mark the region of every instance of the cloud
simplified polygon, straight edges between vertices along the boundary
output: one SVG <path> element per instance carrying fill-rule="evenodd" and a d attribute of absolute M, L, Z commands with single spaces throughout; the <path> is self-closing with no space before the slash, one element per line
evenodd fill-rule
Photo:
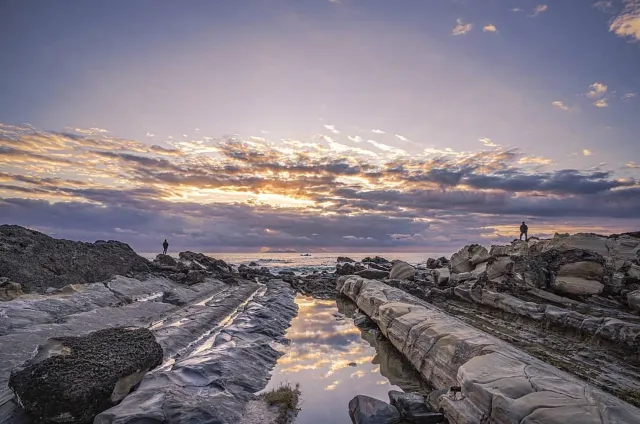
<path fill-rule="evenodd" d="M 597 8 L 603 12 L 609 12 L 613 10 L 613 1 L 611 0 L 601 0 L 594 3 L 593 6 Z"/>
<path fill-rule="evenodd" d="M 397 134 L 395 134 L 395 138 L 396 137 L 402 141 L 409 141 L 407 137 Z"/>
<path fill-rule="evenodd" d="M 587 95 L 589 98 L 596 99 L 601 97 L 606 93 L 608 88 L 605 84 L 599 82 L 595 82 L 589 86 L 590 89 Z"/>
<path fill-rule="evenodd" d="M 331 132 L 335 134 L 339 134 L 340 132 L 335 127 L 335 125 L 329 125 L 325 124 L 324 127 Z"/>
<path fill-rule="evenodd" d="M 148 137 L 154 137 L 155 135 L 149 132 L 147 132 L 146 135 Z"/>
<path fill-rule="evenodd" d="M 609 31 L 622 38 L 627 38 L 633 41 L 640 41 L 640 3 L 636 0 L 624 0 L 625 6 L 622 12 L 612 20 L 609 27 Z"/>
<path fill-rule="evenodd" d="M 622 99 L 626 100 L 635 98 L 637 97 L 637 93 L 633 92 L 628 92 L 630 93 L 625 93 L 622 97 Z"/>
<path fill-rule="evenodd" d="M 348 139 L 354 142 L 359 143 L 365 141 L 359 136 L 348 136 Z"/>
<path fill-rule="evenodd" d="M 595 107 L 602 108 L 608 107 L 607 99 L 603 98 L 598 100 L 593 103 Z"/>
<path fill-rule="evenodd" d="M 640 164 L 636 164 L 635 162 L 631 161 L 632 162 L 628 162 L 625 166 L 625 168 L 634 169 L 640 169 Z"/>
<path fill-rule="evenodd" d="M 548 10 L 548 5 L 537 5 L 533 10 L 530 16 L 532 17 L 536 17 L 545 12 Z"/>
<path fill-rule="evenodd" d="M 47 131 L 0 125 L 0 214 L 4 222 L 43 228 L 61 237 L 90 241 L 98 239 L 120 239 L 143 251 L 156 251 L 157 239 L 171 238 L 171 246 L 209 251 L 257 251 L 264 248 L 309 251 L 315 248 L 379 251 L 387 249 L 454 249 L 488 235 L 500 241 L 500 231 L 486 230 L 519 221 L 520 216 L 533 217 L 550 228 L 559 225 L 568 217 L 586 227 L 596 224 L 612 230 L 623 225 L 609 220 L 633 220 L 640 205 L 640 186 L 632 176 L 638 168 L 630 163 L 624 170 L 626 179 L 604 169 L 549 169 L 553 161 L 512 148 L 499 147 L 488 138 L 480 141 L 492 148 L 468 152 L 433 146 L 418 154 L 407 155 L 395 147 L 371 140 L 367 142 L 382 150 L 381 155 L 335 142 L 330 136 L 312 136 L 307 140 L 282 140 L 275 142 L 259 137 L 223 137 L 210 140 L 186 140 L 174 143 L 172 149 L 109 136 Z"/>
<path fill-rule="evenodd" d="M 496 27 L 492 24 L 488 24 L 483 27 L 483 32 L 489 32 L 496 33 L 498 32 Z"/>
<path fill-rule="evenodd" d="M 470 23 L 464 23 L 462 19 L 460 18 L 456 20 L 456 25 L 453 29 L 451 34 L 455 36 L 460 35 L 464 35 L 472 30 L 474 24 Z"/>
<path fill-rule="evenodd" d="M 591 156 L 593 154 L 592 151 L 591 151 L 587 149 L 583 149 L 582 151 L 582 155 L 585 156 Z"/>
<path fill-rule="evenodd" d="M 378 129 L 373 129 L 372 132 L 376 134 L 385 134 L 385 131 Z"/>
<path fill-rule="evenodd" d="M 523 9 L 517 7 L 515 8 L 511 8 L 510 11 L 516 13 L 524 12 L 523 11 Z"/>
<path fill-rule="evenodd" d="M 570 108 L 561 101 L 555 101 L 551 103 L 553 104 L 552 105 L 557 108 L 564 111 L 570 111 Z"/>
<path fill-rule="evenodd" d="M 480 138 L 479 141 L 483 143 L 485 147 L 499 147 L 499 145 L 494 143 L 491 139 L 484 137 L 485 138 Z"/>

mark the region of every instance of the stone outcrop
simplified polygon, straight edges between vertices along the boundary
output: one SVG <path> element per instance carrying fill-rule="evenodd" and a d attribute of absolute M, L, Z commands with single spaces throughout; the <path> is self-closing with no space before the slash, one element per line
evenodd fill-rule
<path fill-rule="evenodd" d="M 163 357 L 162 349 L 149 329 L 120 327 L 103 330 L 81 337 L 63 337 L 50 339 L 43 345 L 38 346 L 34 356 L 21 367 L 12 372 L 8 385 L 14 392 L 19 402 L 30 416 L 38 422 L 73 423 L 88 423 L 99 413 L 122 400 L 135 385 L 139 383 L 147 372 L 160 364 Z"/>
<path fill-rule="evenodd" d="M 356 262 L 356 261 L 348 257 L 339 256 L 337 259 L 337 262 L 347 263 L 351 263 Z"/>
<path fill-rule="evenodd" d="M 445 313 L 436 307 L 383 283 L 353 276 L 339 278 L 337 282 L 338 291 L 355 301 L 360 310 L 372 318 L 392 344 L 405 355 L 427 381 L 437 389 L 460 386 L 462 390 L 462 400 L 453 400 L 446 396 L 440 396 L 437 402 L 451 424 L 490 422 L 497 423 L 536 423 L 565 424 L 569 421 L 584 423 L 634 423 L 640 421 L 640 410 L 558 369 L 535 358 L 505 342 L 476 329 Z"/>
<path fill-rule="evenodd" d="M 389 277 L 389 271 L 380 270 L 372 268 L 369 268 L 364 270 L 356 272 L 355 275 L 362 276 L 360 277 L 371 279 L 384 279 Z"/>
<path fill-rule="evenodd" d="M 104 281 L 116 275 L 132 275 L 149 272 L 150 262 L 135 253 L 129 245 L 116 241 L 97 241 L 93 244 L 52 238 L 40 232 L 13 225 L 0 225 L 0 276 L 21 285 L 23 291 L 44 293 L 47 288 L 58 288 L 72 284 L 83 284 Z"/>
<path fill-rule="evenodd" d="M 179 253 L 179 262 L 193 270 L 202 270 L 217 273 L 230 273 L 232 270 L 230 266 L 223 260 L 212 258 L 201 253 L 196 253 L 188 251 Z"/>
<path fill-rule="evenodd" d="M 389 275 L 389 279 L 400 279 L 398 280 L 412 279 L 416 274 L 416 269 L 408 263 L 401 261 L 397 261 L 393 266 Z"/>
<path fill-rule="evenodd" d="M 336 267 L 335 275 L 353 275 L 360 271 L 366 270 L 366 267 L 359 263 L 338 263 Z"/>
<path fill-rule="evenodd" d="M 632 310 L 636 312 L 640 312 L 640 290 L 637 290 L 627 293 L 627 301 L 629 306 Z"/>
<path fill-rule="evenodd" d="M 12 300 L 24 294 L 24 293 L 20 284 L 11 281 L 5 277 L 0 277 L 0 301 L 7 301 Z"/>
<path fill-rule="evenodd" d="M 486 248 L 476 244 L 466 246 L 456 253 L 451 257 L 450 268 L 452 273 L 462 273 L 474 271 L 477 265 L 487 261 L 490 256 Z"/>

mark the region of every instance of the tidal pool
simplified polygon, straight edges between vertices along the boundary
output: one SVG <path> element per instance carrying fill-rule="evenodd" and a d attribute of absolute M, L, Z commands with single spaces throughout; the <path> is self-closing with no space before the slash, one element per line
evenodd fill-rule
<path fill-rule="evenodd" d="M 271 378 L 265 391 L 276 388 L 282 383 L 299 384 L 302 395 L 301 410 L 295 420 L 295 424 L 350 423 L 348 412 L 348 402 L 355 396 L 361 394 L 388 401 L 387 391 L 398 390 L 427 394 L 430 390 L 422 381 L 418 374 L 402 355 L 376 329 L 362 330 L 355 326 L 352 318 L 357 309 L 356 305 L 349 300 L 320 300 L 297 295 L 298 314 L 293 320 L 285 336 L 292 342 L 273 370 Z"/>

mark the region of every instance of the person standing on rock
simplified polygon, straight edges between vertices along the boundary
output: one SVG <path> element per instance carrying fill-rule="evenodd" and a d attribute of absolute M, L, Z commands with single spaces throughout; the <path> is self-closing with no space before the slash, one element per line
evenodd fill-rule
<path fill-rule="evenodd" d="M 167 254 L 167 250 L 169 245 L 166 239 L 165 239 L 163 243 L 163 254 L 165 255 Z"/>
<path fill-rule="evenodd" d="M 520 240 L 522 240 L 522 236 L 524 235 L 525 237 L 525 241 L 528 241 L 528 227 L 525 222 L 522 222 L 521 226 L 520 227 Z"/>

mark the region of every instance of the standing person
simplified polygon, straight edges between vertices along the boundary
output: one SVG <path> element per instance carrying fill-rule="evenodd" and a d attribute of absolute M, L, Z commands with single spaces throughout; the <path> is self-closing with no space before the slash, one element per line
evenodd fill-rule
<path fill-rule="evenodd" d="M 166 239 L 165 239 L 163 243 L 163 254 L 165 255 L 167 254 L 167 250 L 169 245 Z"/>
<path fill-rule="evenodd" d="M 520 227 L 520 240 L 522 240 L 522 236 L 524 235 L 525 237 L 525 241 L 528 241 L 528 227 L 525 222 L 522 222 L 521 226 Z"/>

